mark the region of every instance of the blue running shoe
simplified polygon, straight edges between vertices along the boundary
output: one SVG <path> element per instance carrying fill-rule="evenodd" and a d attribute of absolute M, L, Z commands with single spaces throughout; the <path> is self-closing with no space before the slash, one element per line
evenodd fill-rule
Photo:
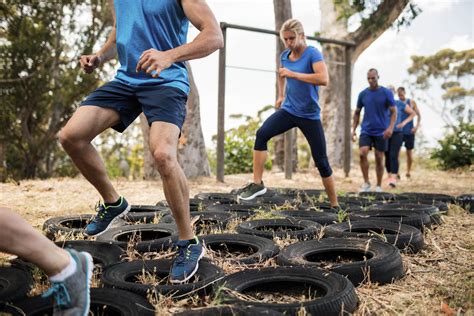
<path fill-rule="evenodd" d="M 89 314 L 90 302 L 90 286 L 93 270 L 93 260 L 89 253 L 85 252 L 78 252 L 72 249 L 68 249 L 72 259 L 75 260 L 77 268 L 73 274 L 61 282 L 52 282 L 51 288 L 41 296 L 46 297 L 53 296 L 54 300 L 53 315 L 56 316 L 86 316 Z"/>
<path fill-rule="evenodd" d="M 125 216 L 130 210 L 130 206 L 124 197 L 120 197 L 121 201 L 118 206 L 106 206 L 100 202 L 98 205 L 98 212 L 96 216 L 86 227 L 84 233 L 89 236 L 98 236 L 105 232 L 114 222 L 117 218 L 121 218 Z"/>
<path fill-rule="evenodd" d="M 171 269 L 170 278 L 170 283 L 183 283 L 187 281 L 197 272 L 199 265 L 199 261 L 204 255 L 205 249 L 200 241 L 195 237 L 197 244 L 192 244 L 187 240 L 179 240 L 176 244 L 178 250 L 178 254 L 174 261 Z"/>

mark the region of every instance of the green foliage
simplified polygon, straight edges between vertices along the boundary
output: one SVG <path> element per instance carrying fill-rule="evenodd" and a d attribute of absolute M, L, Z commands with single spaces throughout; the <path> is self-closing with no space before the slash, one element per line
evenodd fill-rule
<path fill-rule="evenodd" d="M 231 115 L 230 118 L 237 119 L 244 119 L 244 123 L 235 128 L 232 128 L 226 131 L 224 144 L 225 158 L 225 165 L 224 170 L 225 174 L 247 173 L 251 173 L 253 169 L 253 147 L 254 145 L 256 132 L 261 125 L 263 121 L 262 115 L 268 111 L 274 109 L 273 105 L 267 105 L 258 112 L 256 117 L 246 116 L 240 114 L 236 115 Z M 215 152 L 208 156 L 212 170 L 215 170 L 216 167 Z M 267 160 L 265 164 L 265 169 L 270 170 L 272 166 L 271 160 Z M 273 152 L 273 146 L 270 141 L 268 150 L 270 154 Z M 214 136 L 212 140 L 216 141 L 216 136 Z"/>
<path fill-rule="evenodd" d="M 431 157 L 437 160 L 440 166 L 444 170 L 470 166 L 474 163 L 474 124 L 461 122 L 458 126 L 452 128 L 450 133 L 447 134 L 443 140 L 438 141 L 440 147 L 434 150 Z"/>
<path fill-rule="evenodd" d="M 84 75 L 78 66 L 79 55 L 91 52 L 93 44 L 98 40 L 103 40 L 111 24 L 111 18 L 106 6 L 107 0 L 63 1 L 22 1 L 16 0 L 0 4 L 0 17 L 2 22 L 0 26 L 0 93 L 2 100 L 0 111 L 0 145 L 6 149 L 7 176 L 15 178 L 30 178 L 51 176 L 57 167 L 59 175 L 70 173 L 65 168 L 63 157 L 57 155 L 58 149 L 56 134 L 65 123 L 84 96 L 99 85 L 100 72 L 94 75 Z M 91 21 L 81 22 L 78 16 L 84 16 L 85 12 L 90 12 L 85 15 L 90 17 Z"/>

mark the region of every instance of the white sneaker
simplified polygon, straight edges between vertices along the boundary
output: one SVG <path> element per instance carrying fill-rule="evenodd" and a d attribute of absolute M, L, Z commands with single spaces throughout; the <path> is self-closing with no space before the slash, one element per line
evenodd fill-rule
<path fill-rule="evenodd" d="M 364 183 L 359 190 L 359 192 L 370 192 L 371 187 L 370 183 L 366 182 L 368 183 Z"/>
<path fill-rule="evenodd" d="M 382 186 L 376 186 L 375 188 L 375 192 L 383 192 L 383 191 L 381 187 Z"/>

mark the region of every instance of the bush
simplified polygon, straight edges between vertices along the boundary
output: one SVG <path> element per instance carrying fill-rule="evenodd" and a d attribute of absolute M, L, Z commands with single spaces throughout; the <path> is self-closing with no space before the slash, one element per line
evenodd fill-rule
<path fill-rule="evenodd" d="M 436 159 L 443 170 L 459 168 L 472 165 L 474 162 L 474 124 L 470 123 L 465 123 L 461 121 L 459 125 L 452 128 L 451 132 L 447 134 L 443 140 L 438 141 L 441 148 L 435 149 L 430 158 Z"/>

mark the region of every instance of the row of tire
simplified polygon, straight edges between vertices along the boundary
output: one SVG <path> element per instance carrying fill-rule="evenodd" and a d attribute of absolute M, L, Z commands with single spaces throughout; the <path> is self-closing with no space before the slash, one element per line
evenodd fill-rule
<path fill-rule="evenodd" d="M 93 255 L 95 263 L 103 266 L 102 281 L 106 288 L 92 290 L 92 309 L 105 305 L 110 306 L 108 311 L 127 310 L 126 315 L 145 315 L 154 308 L 140 300 L 151 290 L 162 294 L 180 297 L 197 292 L 209 295 L 223 284 L 229 291 L 220 292 L 226 302 L 233 306 L 185 312 L 190 315 L 219 315 L 223 314 L 252 315 L 284 312 L 288 314 L 296 314 L 303 306 L 309 314 L 339 314 L 342 307 L 347 312 L 355 311 L 358 300 L 353 286 L 369 280 L 381 284 L 403 277 L 404 271 L 399 249 L 416 253 L 423 248 L 423 235 L 419 229 L 441 223 L 440 209 L 447 209 L 446 204 L 460 201 L 445 195 L 432 195 L 428 197 L 431 205 L 417 204 L 420 199 L 405 199 L 389 193 L 368 196 L 346 195 L 344 210 L 349 221 L 341 223 L 334 223 L 341 219 L 341 212 L 330 208 L 327 204 L 315 202 L 317 191 L 294 191 L 277 189 L 256 201 L 260 204 L 235 204 L 235 194 L 200 194 L 190 201 L 192 216 L 198 215 L 201 226 L 211 226 L 224 229 L 229 222 L 237 218 L 245 220 L 256 213 L 255 209 L 268 210 L 270 205 L 298 205 L 298 210 L 281 209 L 273 214 L 287 218 L 244 221 L 237 226 L 237 234 L 215 234 L 199 236 L 214 253 L 223 251 L 247 254 L 234 260 L 236 264 L 252 264 L 262 262 L 275 256 L 278 267 L 246 270 L 225 276 L 221 269 L 207 260 L 203 260 L 195 278 L 189 283 L 181 285 L 158 284 L 150 285 L 137 283 L 138 276 L 144 271 L 155 274 L 161 279 L 166 279 L 172 261 L 166 259 L 124 262 L 120 262 L 130 236 L 141 235 L 140 242 L 133 244 L 137 252 L 163 251 L 170 248 L 177 232 L 165 203 L 161 202 L 154 206 L 134 206 L 126 219 L 126 223 L 149 222 L 161 216 L 161 224 L 138 224 L 116 227 L 100 236 L 97 241 L 79 241 L 57 242 L 61 245 L 87 251 Z M 7 271 L 0 271 L 0 275 L 13 276 L 12 269 L 23 271 L 23 279 L 3 277 L 11 283 L 0 291 L 0 296 L 5 301 L 14 301 L 16 307 L 24 310 L 28 315 L 38 313 L 42 315 L 52 306 L 39 297 L 27 299 L 22 298 L 28 289 L 28 272 L 21 263 L 17 263 Z M 279 286 L 288 289 L 295 287 L 313 293 L 324 292 L 316 298 L 292 304 L 250 303 L 234 294 L 268 290 Z M 63 234 L 80 234 L 89 216 L 52 218 L 44 224 L 45 233 L 51 238 Z M 123 289 L 139 295 L 140 299 L 129 296 L 127 300 L 119 300 L 130 303 L 128 309 L 104 303 L 104 293 L 110 292 L 111 301 L 115 301 Z M 302 240 L 280 250 L 273 238 L 296 238 Z M 318 240 L 311 238 L 320 237 L 324 234 L 326 238 Z M 320 270 L 323 261 L 325 270 Z M 361 209 L 372 203 L 366 210 Z"/>

